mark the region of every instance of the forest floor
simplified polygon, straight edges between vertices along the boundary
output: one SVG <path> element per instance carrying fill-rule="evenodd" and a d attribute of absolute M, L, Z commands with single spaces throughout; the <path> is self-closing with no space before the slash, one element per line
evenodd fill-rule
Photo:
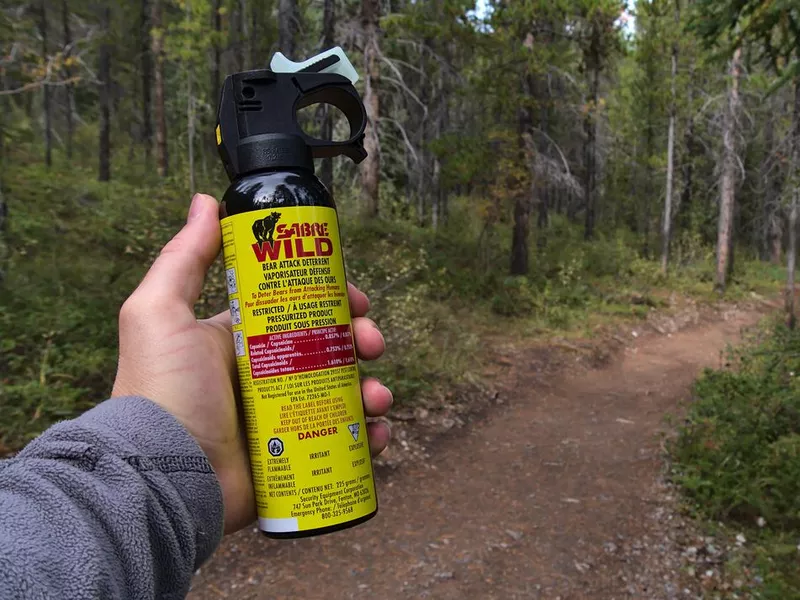
<path fill-rule="evenodd" d="M 421 409 L 396 415 L 394 447 L 378 463 L 380 514 L 367 525 L 331 535 L 296 541 L 270 541 L 251 529 L 226 539 L 214 558 L 198 572 L 190 599 L 201 600 L 224 598 L 253 599 L 433 598 L 438 599 L 697 598 L 707 591 L 730 585 L 716 572 L 712 556 L 703 565 L 704 537 L 682 511 L 679 496 L 666 479 L 664 443 L 675 429 L 665 417 L 680 414 L 701 369 L 722 366 L 726 346 L 740 341 L 742 333 L 779 305 L 760 299 L 755 304 L 698 309 L 693 307 L 634 326 L 629 325 L 600 340 L 540 343 L 512 342 L 501 336 L 487 340 L 484 367 L 480 380 L 492 384 L 466 391 L 456 412 Z"/>

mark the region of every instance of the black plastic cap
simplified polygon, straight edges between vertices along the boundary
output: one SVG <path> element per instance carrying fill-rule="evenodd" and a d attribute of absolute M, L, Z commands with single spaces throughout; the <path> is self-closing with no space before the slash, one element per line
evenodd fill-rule
<path fill-rule="evenodd" d="M 241 142 L 237 149 L 238 167 L 241 174 L 251 173 L 260 170 L 279 168 L 299 168 L 314 171 L 314 164 L 311 150 L 304 140 L 296 136 L 284 134 L 262 134 L 248 137 Z"/>
<path fill-rule="evenodd" d="M 365 109 L 358 93 L 348 79 L 336 74 L 306 73 L 276 73 L 269 70 L 258 70 L 233 74 L 225 79 L 221 93 L 218 114 L 217 140 L 219 152 L 229 178 L 233 180 L 247 174 L 262 170 L 284 168 L 314 170 L 313 158 L 327 158 L 344 155 L 359 163 L 367 156 L 363 146 L 367 119 Z M 297 117 L 298 110 L 317 103 L 329 104 L 339 109 L 346 116 L 350 129 L 350 138 L 343 141 L 322 140 L 309 136 L 302 130 Z"/>

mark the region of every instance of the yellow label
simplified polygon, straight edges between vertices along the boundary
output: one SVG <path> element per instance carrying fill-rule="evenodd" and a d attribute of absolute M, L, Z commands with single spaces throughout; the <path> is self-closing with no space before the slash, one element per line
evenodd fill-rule
<path fill-rule="evenodd" d="M 221 129 L 220 125 L 217 125 L 216 130 L 216 136 L 217 144 L 218 146 L 222 144 L 222 140 Z"/>
<path fill-rule="evenodd" d="M 260 528 L 272 533 L 299 532 L 342 524 L 374 513 L 377 505 L 352 329 L 336 211 L 325 207 L 294 207 L 249 212 L 222 219 L 222 230 L 228 292 Z"/>

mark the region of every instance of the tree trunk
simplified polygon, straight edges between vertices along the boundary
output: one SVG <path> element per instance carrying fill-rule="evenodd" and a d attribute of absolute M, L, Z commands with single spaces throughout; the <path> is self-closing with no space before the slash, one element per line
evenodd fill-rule
<path fill-rule="evenodd" d="M 646 164 L 643 203 L 643 221 L 642 230 L 644 239 L 642 255 L 646 259 L 650 259 L 651 206 L 651 199 L 653 191 L 653 182 L 652 163 L 650 159 L 653 153 L 654 137 L 654 126 L 652 120 L 654 116 L 654 108 L 651 95 L 649 95 L 645 140 L 645 158 Z"/>
<path fill-rule="evenodd" d="M 781 188 L 781 179 L 777 176 L 773 175 L 770 180 L 771 185 L 768 192 L 772 200 L 773 209 L 771 212 L 771 235 L 772 239 L 770 255 L 770 260 L 772 264 L 779 265 L 782 263 L 783 251 L 784 229 L 784 212 L 781 200 L 782 191 Z M 779 107 L 775 114 L 779 116 L 783 107 Z M 772 145 L 768 146 L 771 150 Z"/>
<path fill-rule="evenodd" d="M 550 199 L 549 186 L 544 186 L 539 194 L 537 216 L 537 248 L 540 252 L 545 249 L 547 245 L 547 231 L 549 224 L 549 203 Z"/>
<path fill-rule="evenodd" d="M 794 103 L 792 117 L 791 142 L 791 161 L 788 182 L 791 187 L 791 199 L 788 228 L 787 271 L 787 277 L 785 297 L 785 304 L 787 315 L 787 320 L 790 328 L 794 328 L 796 323 L 795 306 L 795 288 L 796 246 L 798 211 L 800 207 L 800 76 L 795 76 L 794 81 Z"/>
<path fill-rule="evenodd" d="M 585 155 L 585 180 L 586 208 L 584 237 L 587 241 L 594 238 L 596 203 L 596 147 L 598 123 L 599 101 L 599 56 L 593 56 L 592 61 L 592 66 L 590 70 L 590 106 L 584 123 L 586 136 Z"/>
<path fill-rule="evenodd" d="M 253 68 L 253 65 L 249 63 L 249 48 L 250 36 L 248 18 L 248 7 L 247 0 L 239 0 L 240 26 L 240 46 L 239 50 L 241 67 L 245 70 Z"/>
<path fill-rule="evenodd" d="M 250 68 L 258 68 L 263 61 L 259 55 L 259 45 L 260 37 L 258 29 L 259 24 L 258 20 L 259 10 L 259 3 L 256 3 L 251 10 L 251 19 L 249 31 L 249 60 Z"/>
<path fill-rule="evenodd" d="M 247 27 L 244 21 L 246 18 L 241 9 L 241 4 L 239 0 L 235 0 L 231 9 L 231 23 L 229 41 L 229 47 L 232 51 L 234 59 L 234 70 L 241 71 L 245 69 L 245 49 L 246 39 L 243 34 Z"/>
<path fill-rule="evenodd" d="M 677 38 L 672 43 L 671 68 L 671 97 L 668 132 L 667 166 L 665 200 L 662 230 L 662 241 L 661 270 L 663 274 L 667 275 L 671 239 L 672 209 L 674 173 L 675 134 L 677 114 L 677 89 L 678 55 L 679 50 Z M 680 0 L 676 0 L 674 13 L 676 29 L 673 35 L 677 35 L 680 24 Z"/>
<path fill-rule="evenodd" d="M 155 104 L 156 122 L 156 136 L 157 170 L 160 177 L 167 177 L 169 173 L 169 160 L 168 153 L 165 96 L 164 61 L 164 38 L 165 34 L 162 21 L 162 0 L 152 0 L 151 25 L 153 30 L 152 37 L 152 51 L 154 63 Z"/>
<path fill-rule="evenodd" d="M 212 13 L 214 35 L 212 45 L 213 62 L 211 73 L 210 99 L 212 108 L 216 107 L 220 93 L 221 79 L 221 53 L 220 38 L 222 26 L 222 17 L 221 12 L 222 4 L 222 0 L 214 0 L 213 7 L 213 15 Z"/>
<path fill-rule="evenodd" d="M 368 155 L 361 165 L 362 195 L 367 215 L 377 217 L 379 213 L 380 155 L 380 147 L 378 134 L 379 122 L 379 32 L 378 28 L 380 5 L 379 0 L 362 0 L 362 9 L 361 16 L 364 35 L 365 85 L 363 100 L 368 118 L 368 125 L 365 136 L 364 147 Z"/>
<path fill-rule="evenodd" d="M 527 275 L 529 271 L 529 251 L 528 247 L 529 233 L 529 226 L 530 204 L 526 196 L 519 196 L 515 198 L 514 211 L 514 224 L 512 238 L 511 258 L 510 271 L 511 275 Z"/>
<path fill-rule="evenodd" d="M 5 238 L 5 233 L 8 211 L 7 205 L 4 194 L 4 186 L 1 176 L 0 179 L 0 289 L 2 289 L 2 285 L 4 281 L 5 277 L 7 250 L 7 244 Z"/>
<path fill-rule="evenodd" d="M 296 56 L 297 50 L 296 44 L 299 27 L 299 17 L 297 4 L 297 0 L 279 0 L 278 16 L 279 50 L 292 60 L 297 60 L 301 57 Z"/>
<path fill-rule="evenodd" d="M 772 235 L 770 251 L 770 262 L 774 265 L 781 265 L 783 254 L 783 240 L 782 221 L 780 213 L 776 212 L 773 216 L 771 224 L 772 230 Z"/>
<path fill-rule="evenodd" d="M 110 104 L 111 100 L 110 93 L 111 74 L 110 59 L 110 46 L 108 38 L 110 34 L 110 7 L 107 0 L 102 7 L 101 28 L 103 32 L 103 38 L 100 45 L 99 54 L 98 74 L 100 81 L 100 91 L 99 95 L 100 111 L 99 158 L 99 168 L 98 181 L 111 181 L 111 163 L 110 156 L 111 152 L 110 137 Z"/>
<path fill-rule="evenodd" d="M 189 185 L 190 195 L 193 196 L 196 190 L 195 175 L 194 141 L 195 133 L 195 118 L 193 88 L 193 75 L 191 65 L 187 63 L 186 67 L 187 75 L 187 125 L 188 147 L 189 179 Z M 187 22 L 191 22 L 191 3 L 186 2 L 186 18 Z"/>
<path fill-rule="evenodd" d="M 720 292 L 725 293 L 730 257 L 731 235 L 732 231 L 735 197 L 736 157 L 736 131 L 739 109 L 739 83 L 741 68 L 741 48 L 737 48 L 731 60 L 729 73 L 730 79 L 723 125 L 723 159 L 720 187 L 720 201 L 718 227 L 716 289 Z"/>
<path fill-rule="evenodd" d="M 50 98 L 50 89 L 48 81 L 45 80 L 43 87 L 43 104 L 45 136 L 45 154 L 46 164 L 48 168 L 52 165 L 52 120 Z M 42 59 L 45 64 L 49 63 L 48 46 L 48 27 L 46 13 L 46 0 L 42 0 L 39 7 L 40 11 L 39 29 L 42 41 Z"/>
<path fill-rule="evenodd" d="M 73 85 L 68 83 L 64 88 L 65 115 L 67 131 L 66 142 L 67 157 L 70 161 L 73 156 L 73 143 L 74 131 L 73 108 Z M 65 54 L 64 53 L 65 62 L 69 59 L 71 52 L 72 38 L 71 33 L 68 4 L 67 0 L 62 0 L 62 18 Z M 72 68 L 69 66 L 65 66 L 64 71 L 65 77 L 69 80 L 72 75 Z"/>
<path fill-rule="evenodd" d="M 689 72 L 688 94 L 687 103 L 690 108 L 690 114 L 686 128 L 684 140 L 686 155 L 682 171 L 683 179 L 683 185 L 677 218 L 679 227 L 686 231 L 693 230 L 692 206 L 693 192 L 694 160 L 699 151 L 698 144 L 695 138 L 695 119 L 692 113 L 695 87 L 693 82 L 695 69 L 693 62 Z"/>
<path fill-rule="evenodd" d="M 441 167 L 439 159 L 434 157 L 433 162 L 432 185 L 433 191 L 431 195 L 431 227 L 435 232 L 439 226 L 440 196 L 440 189 L 438 185 Z"/>
<path fill-rule="evenodd" d="M 540 181 L 536 199 L 537 203 L 537 248 L 540 252 L 546 248 L 547 244 L 547 230 L 549 223 L 550 186 L 548 181 Z M 546 135 L 550 136 L 550 110 L 552 99 L 550 88 L 546 81 L 537 80 L 536 91 L 537 99 L 540 105 L 539 116 L 539 129 Z M 549 159 L 552 153 L 548 145 L 544 153 Z M 532 192 L 537 192 L 537 190 L 532 190 Z"/>
<path fill-rule="evenodd" d="M 335 0 L 324 0 L 322 50 L 327 50 L 335 46 Z M 333 136 L 333 117 L 328 104 L 321 104 L 321 139 L 327 140 L 331 140 Z M 332 195 L 334 193 L 333 184 L 333 162 L 331 158 L 325 158 L 321 160 L 319 175 L 320 179 Z"/>
<path fill-rule="evenodd" d="M 0 96 L 0 288 L 1 290 L 5 276 L 7 252 L 7 244 L 5 232 L 9 214 L 8 207 L 4 194 L 5 186 L 5 175 L 8 171 L 8 166 L 6 162 L 5 142 L 7 115 L 9 104 L 8 98 L 4 96 Z M 0 73 L 0 91 L 5 91 L 7 88 L 7 82 L 5 74 Z"/>
<path fill-rule="evenodd" d="M 144 146 L 146 167 L 149 169 L 151 163 L 153 134 L 152 127 L 151 100 L 153 72 L 151 49 L 151 31 L 150 8 L 147 0 L 142 0 L 140 20 L 140 38 L 142 99 L 142 128 L 141 132 L 142 142 Z"/>
<path fill-rule="evenodd" d="M 762 261 L 771 261 L 775 264 L 780 264 L 782 252 L 782 240 L 780 190 L 778 183 L 778 178 L 771 174 L 773 163 L 772 156 L 775 145 L 775 113 L 771 112 L 767 116 L 764 126 L 764 158 L 761 164 L 759 179 L 762 198 L 762 236 L 760 251 Z"/>

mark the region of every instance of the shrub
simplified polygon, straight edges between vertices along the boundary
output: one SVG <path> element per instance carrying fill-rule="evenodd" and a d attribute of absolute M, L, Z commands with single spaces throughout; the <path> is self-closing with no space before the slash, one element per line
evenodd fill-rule
<path fill-rule="evenodd" d="M 776 324 L 768 337 L 757 344 L 729 355 L 730 368 L 706 371 L 696 384 L 694 402 L 672 450 L 675 477 L 701 514 L 709 519 L 752 530 L 752 537 L 761 542 L 757 554 L 767 567 L 767 576 L 773 578 L 764 589 L 785 590 L 785 581 L 793 581 L 795 595 L 800 583 L 797 542 L 800 538 L 800 376 L 800 333 Z M 793 540 L 790 560 L 785 560 L 786 539 Z M 765 529 L 755 527 L 760 518 L 766 522 Z M 765 597 L 787 598 L 781 593 Z"/>

